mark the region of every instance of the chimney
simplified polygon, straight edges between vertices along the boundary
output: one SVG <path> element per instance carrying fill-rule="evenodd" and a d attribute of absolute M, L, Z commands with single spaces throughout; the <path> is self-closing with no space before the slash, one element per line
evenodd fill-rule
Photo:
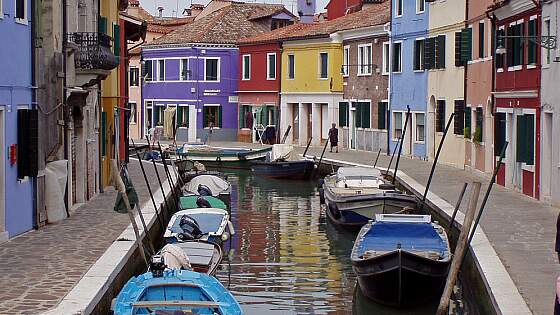
<path fill-rule="evenodd" d="M 163 12 L 164 8 L 161 6 L 160 5 L 157 9 L 158 13 L 158 17 L 161 18 L 163 17 Z"/>
<path fill-rule="evenodd" d="M 316 7 L 316 1 L 314 0 L 298 0 L 297 3 L 297 11 L 300 18 L 300 22 L 305 23 L 313 23 Z"/>

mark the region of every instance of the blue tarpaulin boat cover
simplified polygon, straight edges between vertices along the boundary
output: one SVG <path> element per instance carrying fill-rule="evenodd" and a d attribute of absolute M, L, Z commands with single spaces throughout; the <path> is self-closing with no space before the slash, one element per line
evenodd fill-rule
<path fill-rule="evenodd" d="M 446 254 L 447 248 L 446 243 L 430 223 L 407 223 L 385 222 L 375 222 L 370 229 L 364 236 L 359 247 L 359 255 L 363 255 L 367 250 L 380 251 L 392 251 L 398 248 L 398 243 L 403 251 L 415 252 L 429 251 L 439 253 L 441 258 Z"/>

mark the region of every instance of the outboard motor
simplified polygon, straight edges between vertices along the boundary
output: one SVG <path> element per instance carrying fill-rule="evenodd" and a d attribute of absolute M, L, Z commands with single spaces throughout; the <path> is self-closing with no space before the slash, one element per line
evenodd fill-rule
<path fill-rule="evenodd" d="M 196 205 L 200 208 L 212 208 L 212 207 L 209 201 L 204 198 L 203 196 L 199 196 L 196 201 Z"/>
<path fill-rule="evenodd" d="M 388 183 L 384 183 L 379 185 L 379 189 L 384 190 L 395 190 L 395 185 Z"/>
<path fill-rule="evenodd" d="M 163 271 L 164 271 L 166 267 L 165 265 L 163 256 L 159 255 L 154 255 L 150 263 L 149 269 L 150 269 L 152 273 L 154 278 L 163 276 Z"/>
<path fill-rule="evenodd" d="M 181 218 L 179 225 L 182 230 L 182 232 L 178 234 L 178 238 L 182 241 L 197 239 L 201 237 L 202 235 L 202 231 L 201 231 L 198 223 L 191 217 L 187 215 L 183 215 Z"/>
<path fill-rule="evenodd" d="M 197 191 L 200 196 L 211 196 L 213 195 L 211 190 L 208 186 L 201 184 L 198 185 Z"/>

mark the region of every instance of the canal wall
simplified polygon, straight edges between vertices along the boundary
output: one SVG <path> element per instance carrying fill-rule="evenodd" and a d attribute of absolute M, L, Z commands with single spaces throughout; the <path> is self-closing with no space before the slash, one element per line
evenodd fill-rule
<path fill-rule="evenodd" d="M 527 315 L 532 314 L 527 305 L 485 234 L 480 225 L 476 232 L 464 262 L 464 266 L 461 273 L 461 281 L 468 284 L 463 287 L 470 305 L 477 314 L 512 314 Z M 452 205 L 430 191 L 427 195 L 426 203 L 433 218 L 444 226 L 448 226 L 454 209 Z M 409 192 L 422 199 L 425 187 L 400 170 L 397 174 L 397 181 L 399 185 Z M 323 173 L 330 173 L 339 167 L 346 166 L 357 166 L 373 168 L 372 166 L 338 160 L 323 158 L 319 171 Z M 461 229 L 464 218 L 464 214 L 458 211 L 452 230 L 449 234 L 450 240 L 455 244 Z M 377 168 L 386 172 L 386 168 Z M 468 199 L 467 195 L 463 201 Z M 389 171 L 389 175 L 394 175 Z"/>
<path fill-rule="evenodd" d="M 55 308 L 43 313 L 44 315 L 67 314 L 109 314 L 112 299 L 116 297 L 126 282 L 133 276 L 143 273 L 147 269 L 137 245 L 134 231 L 131 223 L 126 228 L 67 295 L 62 300 Z M 142 205 L 140 209 L 146 222 L 147 231 L 143 230 L 139 216 L 135 215 L 136 223 L 140 230 L 141 238 L 144 244 L 148 245 L 148 237 L 156 250 L 162 247 L 164 242 L 161 236 L 163 232 L 162 228 L 158 221 L 152 201 L 150 200 Z M 151 187 L 154 194 L 154 200 L 157 206 L 157 212 L 163 216 L 164 229 L 171 215 L 175 211 L 173 195 L 171 191 L 172 184 L 166 179 L 166 174 L 160 171 L 164 195 L 160 187 Z M 162 212 L 166 200 L 169 205 L 169 212 Z M 177 178 L 171 170 L 172 182 L 177 186 Z M 153 167 L 151 162 L 143 161 L 145 167 Z M 135 164 L 138 160 L 130 158 Z"/>

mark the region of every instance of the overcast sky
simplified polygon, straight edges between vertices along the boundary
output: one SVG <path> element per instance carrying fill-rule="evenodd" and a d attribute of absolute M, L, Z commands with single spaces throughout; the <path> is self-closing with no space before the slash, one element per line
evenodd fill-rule
<path fill-rule="evenodd" d="M 164 6 L 164 15 L 169 16 L 174 15 L 178 7 L 179 14 L 181 14 L 184 8 L 189 7 L 191 3 L 207 4 L 210 0 L 140 0 L 141 5 L 147 10 L 153 14 L 155 14 L 157 6 Z M 297 10 L 297 0 L 239 0 L 237 1 L 252 2 L 277 3 L 283 3 L 287 9 L 295 13 Z M 322 8 L 324 8 L 328 2 L 328 0 L 317 0 L 317 11 L 319 12 L 326 11 Z"/>

